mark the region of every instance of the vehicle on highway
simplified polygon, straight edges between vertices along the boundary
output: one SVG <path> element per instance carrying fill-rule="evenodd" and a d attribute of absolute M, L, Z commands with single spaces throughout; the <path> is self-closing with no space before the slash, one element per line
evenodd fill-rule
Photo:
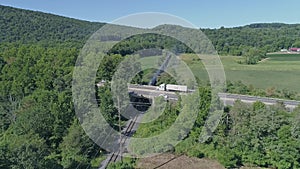
<path fill-rule="evenodd" d="M 162 84 L 158 86 L 157 89 L 157 90 L 166 91 L 174 91 L 183 92 L 187 92 L 188 90 L 187 86 L 183 85 L 166 84 L 165 84 Z"/>

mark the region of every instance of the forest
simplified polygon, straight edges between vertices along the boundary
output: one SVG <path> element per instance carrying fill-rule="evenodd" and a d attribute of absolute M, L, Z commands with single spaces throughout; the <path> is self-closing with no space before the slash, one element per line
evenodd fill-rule
<path fill-rule="evenodd" d="M 75 115 L 71 89 L 73 69 L 80 50 L 88 38 L 105 23 L 101 23 L 84 21 L 38 12 L 0 6 L 0 128 L 0 168 L 97 168 L 104 157 L 105 152 L 86 135 Z M 200 104 L 197 122 L 188 137 L 184 141 L 174 148 L 174 153 L 184 154 L 201 158 L 205 157 L 216 159 L 223 165 L 228 168 L 246 165 L 287 169 L 292 168 L 300 168 L 300 128 L 298 123 L 300 119 L 300 108 L 296 109 L 291 114 L 280 104 L 270 107 L 258 102 L 251 106 L 237 101 L 234 106 L 225 108 L 221 123 L 211 139 L 204 143 L 196 142 L 208 112 L 211 96 L 209 86 L 200 86 L 199 92 L 205 99 L 199 100 Z M 207 29 L 201 29 L 212 42 L 219 54 L 242 56 L 252 54 L 273 52 L 299 44 L 300 25 L 272 24 L 254 24 L 246 26 L 233 28 Z M 97 79 L 111 79 L 116 67 L 125 56 L 145 47 L 154 47 L 173 50 L 177 53 L 187 53 L 192 52 L 185 45 L 170 38 L 166 38 L 155 35 L 148 36 L 137 36 L 120 43 L 108 53 L 107 60 L 99 67 Z M 97 90 L 99 107 L 106 118 L 113 125 L 117 123 L 117 111 L 113 104 L 110 87 L 106 86 Z M 141 134 L 145 136 L 160 132 L 171 124 L 178 114 L 176 112 L 177 105 L 170 105 L 170 109 L 166 110 L 162 116 L 163 121 L 154 122 L 151 131 L 141 125 Z M 239 82 L 231 82 L 227 88 L 234 93 L 250 94 L 260 91 L 244 85 Z M 296 94 L 285 91 L 276 93 L 279 97 L 297 99 Z M 130 164 L 117 164 L 111 168 L 127 168 L 134 166 Z M 257 95 L 268 95 L 261 92 Z"/>
<path fill-rule="evenodd" d="M 224 55 L 230 55 L 239 56 L 243 55 L 252 49 L 260 50 L 263 53 L 280 51 L 280 49 L 288 49 L 291 47 L 299 47 L 300 24 L 293 24 L 271 23 L 258 23 L 245 26 L 230 28 L 226 28 L 222 27 L 219 29 L 201 29 L 212 42 L 219 54 Z"/>

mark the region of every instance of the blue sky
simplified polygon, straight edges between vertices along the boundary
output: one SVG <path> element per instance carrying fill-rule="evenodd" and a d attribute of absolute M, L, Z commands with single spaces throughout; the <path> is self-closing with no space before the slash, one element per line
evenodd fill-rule
<path fill-rule="evenodd" d="M 66 0 L 0 0 L 0 4 L 9 6 L 46 12 L 69 17 L 91 21 L 110 22 L 120 17 L 139 12 L 164 12 L 184 18 L 198 27 L 207 28 L 218 28 L 222 26 L 231 27 L 244 25 L 252 23 L 265 22 L 300 23 L 300 4 L 298 0 L 217 0 L 138 0 Z"/>

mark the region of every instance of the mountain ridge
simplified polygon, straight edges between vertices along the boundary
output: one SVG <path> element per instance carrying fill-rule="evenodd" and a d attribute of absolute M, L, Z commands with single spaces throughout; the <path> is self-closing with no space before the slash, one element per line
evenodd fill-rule
<path fill-rule="evenodd" d="M 42 12 L 22 9 L 0 5 L 0 42 L 41 43 L 48 45 L 51 44 L 60 44 L 68 42 L 76 42 L 81 47 L 89 37 L 106 23 L 86 21 Z M 296 44 L 300 44 L 300 24 L 270 23 L 255 23 L 239 27 L 227 28 L 222 27 L 218 29 L 204 28 L 199 28 L 211 41 L 218 52 L 222 55 L 243 55 L 248 51 L 254 48 L 263 52 L 274 52 L 284 48 L 286 49 Z M 156 30 L 167 26 L 165 25 L 159 25 L 152 29 Z M 167 25 L 169 29 L 179 27 L 176 25 Z"/>

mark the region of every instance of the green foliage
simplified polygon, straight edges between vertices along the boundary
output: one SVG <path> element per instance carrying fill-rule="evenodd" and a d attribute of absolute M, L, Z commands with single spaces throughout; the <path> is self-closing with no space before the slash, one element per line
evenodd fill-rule
<path fill-rule="evenodd" d="M 107 166 L 107 169 L 134 169 L 135 167 L 136 159 L 130 158 L 123 158 L 122 161 L 117 161 L 119 162 L 112 163 Z"/>
<path fill-rule="evenodd" d="M 230 93 L 236 93 L 243 94 L 247 94 L 249 93 L 249 89 L 248 86 L 247 86 L 240 81 L 235 82 L 233 83 L 229 81 L 228 83 L 227 81 L 227 92 Z"/>
<path fill-rule="evenodd" d="M 249 51 L 245 52 L 246 53 L 242 55 L 245 57 L 245 64 L 251 65 L 256 64 L 260 61 L 266 57 L 266 54 L 256 49 L 250 49 Z"/>
<path fill-rule="evenodd" d="M 194 142 L 189 138 L 184 141 L 189 140 L 189 144 L 193 148 L 185 148 L 185 151 L 180 152 L 187 152 L 188 155 L 194 156 L 198 153 L 203 153 L 204 157 L 215 158 L 227 168 L 237 167 L 243 165 L 250 165 L 265 167 L 271 166 L 273 167 L 285 169 L 292 168 L 298 168 L 300 156 L 299 155 L 299 139 L 295 138 L 295 134 L 293 131 L 293 127 L 295 130 L 295 123 L 291 123 L 294 121 L 287 112 L 275 106 L 267 107 L 258 102 L 253 105 L 253 108 L 246 104 L 238 101 L 232 106 L 228 115 L 224 116 L 222 120 L 214 134 L 213 138 L 202 144 Z"/>
<path fill-rule="evenodd" d="M 227 81 L 227 92 L 230 93 L 239 94 L 256 96 L 269 97 L 286 99 L 291 100 L 298 100 L 300 99 L 299 95 L 295 92 L 290 91 L 286 89 L 279 90 L 274 87 L 270 87 L 265 90 L 257 88 L 254 88 L 253 85 L 249 85 L 249 86 L 246 85 L 240 81 L 235 82 Z"/>
<path fill-rule="evenodd" d="M 158 85 L 163 83 L 166 84 L 177 84 L 175 79 L 167 73 L 165 72 L 163 72 L 158 78 L 158 80 L 156 84 Z"/>
<path fill-rule="evenodd" d="M 0 58 L 0 72 L 6 63 L 3 59 L 4 58 Z"/>
<path fill-rule="evenodd" d="M 299 40 L 294 43 L 293 44 L 292 46 L 295 47 L 300 48 L 300 41 Z"/>
<path fill-rule="evenodd" d="M 177 117 L 179 112 L 178 111 L 176 108 L 176 105 L 169 102 L 168 102 L 166 106 L 166 109 L 162 110 L 163 111 L 162 114 L 153 121 L 147 123 L 143 123 L 139 125 L 139 129 L 137 131 L 135 135 L 135 137 L 143 137 L 148 138 L 146 137 L 154 136 L 159 134 L 167 129 L 173 124 Z M 154 110 L 154 112 L 145 112 L 148 113 L 162 113 L 160 112 L 155 112 L 161 110 Z"/>
<path fill-rule="evenodd" d="M 111 81 L 114 74 L 116 70 L 118 65 L 123 59 L 121 56 L 122 55 L 107 55 L 103 57 L 103 59 L 100 64 L 98 70 L 97 75 L 97 79 L 98 81 L 102 80 L 106 80 Z"/>
<path fill-rule="evenodd" d="M 238 158 L 234 151 L 231 148 L 227 147 L 219 147 L 217 151 L 216 157 L 219 162 L 225 167 L 228 168 L 232 168 L 236 166 L 237 166 L 239 158 L 238 160 Z"/>
<path fill-rule="evenodd" d="M 97 94 L 98 92 L 99 104 L 100 110 L 102 114 L 106 120 L 106 121 L 112 125 L 113 125 L 117 124 L 118 112 L 115 106 L 114 105 L 112 97 L 112 94 L 109 87 L 111 87 L 107 84 L 104 86 L 99 88 Z"/>
<path fill-rule="evenodd" d="M 90 164 L 90 159 L 97 154 L 100 149 L 85 133 L 81 126 L 80 125 L 77 119 L 75 120 L 74 120 L 72 124 L 68 130 L 68 134 L 63 138 L 63 142 L 61 143 L 59 147 L 61 151 L 61 160 L 60 164 L 65 168 L 86 168 L 91 165 Z"/>
<path fill-rule="evenodd" d="M 263 103 L 259 101 L 257 101 L 253 103 L 252 108 L 253 106 L 253 111 L 258 111 L 266 108 L 266 105 Z"/>
<path fill-rule="evenodd" d="M 211 89 L 208 87 L 200 87 L 199 90 L 200 100 L 200 104 L 199 111 L 195 124 L 195 128 L 199 128 L 203 126 L 204 124 L 210 109 L 212 97 L 211 99 Z"/>
<path fill-rule="evenodd" d="M 298 30 L 300 26 L 299 24 L 294 24 L 292 25 L 276 23 L 270 24 L 265 24 L 253 24 L 245 26 L 232 28 L 214 29 L 201 29 L 208 37 L 212 42 L 219 54 L 224 55 L 228 55 L 241 56 L 245 54 L 249 49 L 254 48 L 258 49 L 262 51 L 262 53 L 273 52 L 279 51 L 281 49 L 287 49 L 299 40 L 299 35 L 300 35 Z"/>
<path fill-rule="evenodd" d="M 51 168 L 53 167 L 58 168 L 62 168 L 53 160 L 46 158 L 49 153 L 49 149 L 46 144 L 44 139 L 41 139 L 38 135 L 31 133 L 19 135 L 9 132 L 7 132 L 4 137 L 1 138 L 0 143 L 0 150 L 1 148 L 0 159 L 1 163 L 0 164 L 1 168 Z"/>
<path fill-rule="evenodd" d="M 72 100 L 71 88 L 72 76 L 72 71 L 80 48 L 86 38 L 103 24 L 85 22 L 53 15 L 0 6 L 0 28 L 1 32 L 0 45 L 0 135 L 0 168 L 64 168 L 60 165 L 62 155 L 66 159 L 63 163 L 64 166 L 73 165 L 71 156 L 76 154 L 78 158 L 82 156 L 84 160 L 73 160 L 79 165 L 88 165 L 93 158 L 97 158 L 99 154 L 93 152 L 100 150 L 98 146 L 92 145 L 87 142 L 87 136 L 80 130 L 81 137 L 85 138 L 84 143 L 77 144 L 70 135 L 75 135 L 77 128 L 69 129 L 75 115 Z M 95 154 L 86 156 L 83 151 L 78 154 L 74 153 L 80 146 Z M 75 144 L 70 145 L 70 151 L 68 153 L 64 145 L 67 140 Z M 73 146 L 73 153 L 71 150 L 71 146 Z M 72 131 L 68 133 L 68 129 Z"/>
<path fill-rule="evenodd" d="M 134 169 L 134 164 L 133 164 L 129 162 L 115 162 L 117 163 L 112 163 L 108 165 L 107 169 Z"/>
<path fill-rule="evenodd" d="M 179 41 L 171 37 L 161 35 L 157 34 L 143 34 L 141 35 L 137 35 L 129 38 L 119 43 L 111 49 L 109 53 L 120 54 L 123 56 L 130 54 L 132 54 L 140 50 L 145 49 L 157 48 L 162 49 L 167 49 L 175 53 L 191 53 L 191 51 L 186 45 Z"/>
<path fill-rule="evenodd" d="M 8 7 L 4 6 L 0 6 L 0 42 L 14 42 L 19 41 L 22 43 L 42 43 L 48 45 L 59 43 L 64 43 L 69 41 L 78 42 L 82 43 L 84 39 L 85 40 L 93 33 L 105 24 L 99 23 L 94 23 L 85 21 L 81 21 L 64 17 L 43 13 L 25 10 Z"/>

